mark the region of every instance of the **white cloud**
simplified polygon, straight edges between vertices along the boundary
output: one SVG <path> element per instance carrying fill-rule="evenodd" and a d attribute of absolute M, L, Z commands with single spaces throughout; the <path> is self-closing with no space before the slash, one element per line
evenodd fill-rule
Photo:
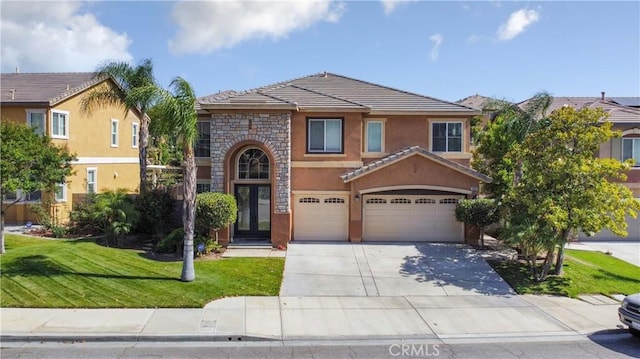
<path fill-rule="evenodd" d="M 474 44 L 475 44 L 481 41 L 482 37 L 481 35 L 473 34 L 467 38 L 467 43 Z"/>
<path fill-rule="evenodd" d="M 501 24 L 498 30 L 498 36 L 500 40 L 510 40 L 512 39 L 521 33 L 530 25 L 535 22 L 539 21 L 539 16 L 538 12 L 534 10 L 529 10 L 521 9 L 512 13 L 506 23 Z"/>
<path fill-rule="evenodd" d="M 327 0 L 312 1 L 182 1 L 175 5 L 172 14 L 173 21 L 177 24 L 179 28 L 174 38 L 169 41 L 169 48 L 175 54 L 198 53 L 205 54 L 221 48 L 229 48 L 245 40 L 268 38 L 276 39 L 286 37 L 290 32 L 307 28 L 318 21 L 337 22 L 344 11 L 345 3 L 337 3 Z"/>
<path fill-rule="evenodd" d="M 437 33 L 430 36 L 430 39 L 433 43 L 430 54 L 431 59 L 434 63 L 436 61 L 439 55 L 439 48 L 443 41 L 443 37 L 441 34 Z"/>
<path fill-rule="evenodd" d="M 127 49 L 131 42 L 126 34 L 116 32 L 98 22 L 94 15 L 81 11 L 83 4 L 77 1 L 34 2 L 0 1 L 0 30 L 2 34 L 1 53 L 1 68 L 3 72 L 14 72 L 17 66 L 24 72 L 92 71 L 102 62 L 109 60 L 131 61 L 132 57 Z"/>
<path fill-rule="evenodd" d="M 417 1 L 415 0 L 381 0 L 381 2 L 383 6 L 383 10 L 385 15 L 389 15 L 402 3 L 406 3 L 412 1 Z"/>

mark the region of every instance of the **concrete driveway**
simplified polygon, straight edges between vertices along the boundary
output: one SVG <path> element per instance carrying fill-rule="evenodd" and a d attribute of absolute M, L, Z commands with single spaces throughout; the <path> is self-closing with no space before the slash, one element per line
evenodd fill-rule
<path fill-rule="evenodd" d="M 477 254 L 475 250 L 464 245 L 428 243 L 378 243 L 374 244 L 328 243 L 290 243 L 287 252 L 283 281 L 279 296 L 413 296 L 500 295 L 515 294 L 511 287 Z"/>

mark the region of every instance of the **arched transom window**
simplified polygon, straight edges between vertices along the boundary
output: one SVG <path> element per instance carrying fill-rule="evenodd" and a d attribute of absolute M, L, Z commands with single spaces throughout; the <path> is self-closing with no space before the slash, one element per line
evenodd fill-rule
<path fill-rule="evenodd" d="M 251 148 L 246 150 L 239 156 L 238 163 L 238 179 L 269 179 L 269 175 L 270 169 L 268 156 L 262 151 L 259 149 Z"/>

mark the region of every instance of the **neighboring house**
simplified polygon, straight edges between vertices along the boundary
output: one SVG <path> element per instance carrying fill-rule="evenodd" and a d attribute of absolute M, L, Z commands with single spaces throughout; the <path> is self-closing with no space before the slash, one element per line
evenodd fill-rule
<path fill-rule="evenodd" d="M 52 216 L 59 222 L 65 222 L 76 199 L 90 192 L 100 192 L 106 189 L 124 188 L 133 193 L 139 185 L 138 137 L 140 119 L 138 114 L 132 112 L 126 113 L 122 107 L 106 106 L 89 113 L 82 110 L 81 101 L 91 90 L 103 86 L 118 86 L 109 78 L 94 78 L 94 73 L 3 73 L 0 78 L 1 90 L 0 108 L 2 121 L 8 121 L 26 123 L 36 128 L 37 133 L 49 135 L 55 145 L 68 147 L 69 151 L 78 157 L 73 166 L 74 174 L 57 186 L 55 193 L 49 194 L 52 204 L 50 208 Z M 49 202 L 47 195 L 39 191 L 29 194 L 24 194 L 19 191 L 3 199 L 3 206 L 12 201 L 18 196 L 24 196 L 26 200 L 10 207 L 7 212 L 6 219 L 7 223 L 23 224 L 27 221 L 38 222 L 28 208 L 28 204 Z"/>
<path fill-rule="evenodd" d="M 599 157 L 604 158 L 612 158 L 620 160 L 635 159 L 635 165 L 627 174 L 627 180 L 622 184 L 633 192 L 634 196 L 640 200 L 640 97 L 619 97 L 607 98 L 603 92 L 600 97 L 554 97 L 548 111 L 549 113 L 559 108 L 569 106 L 577 109 L 586 108 L 601 108 L 610 115 L 605 121 L 613 123 L 613 129 L 620 131 L 622 136 L 618 138 L 614 138 L 600 146 Z M 640 240 L 640 218 L 629 218 L 627 222 L 629 235 L 625 238 Z M 601 239 L 620 239 L 609 231 L 605 230 L 599 233 L 595 237 Z M 524 101 L 518 105 L 523 106 L 528 101 Z"/>
<path fill-rule="evenodd" d="M 480 182 L 492 180 L 470 168 L 470 118 L 481 113 L 468 107 L 335 74 L 321 73 L 242 92 L 227 91 L 198 99 L 201 139 L 196 148 L 198 171 L 198 191 L 214 191 L 234 194 L 238 202 L 238 221 L 220 234 L 221 242 L 266 239 L 275 246 L 294 241 L 328 240 L 337 241 L 429 241 L 464 242 L 465 226 L 455 220 L 454 209 L 460 199 L 475 196 Z"/>

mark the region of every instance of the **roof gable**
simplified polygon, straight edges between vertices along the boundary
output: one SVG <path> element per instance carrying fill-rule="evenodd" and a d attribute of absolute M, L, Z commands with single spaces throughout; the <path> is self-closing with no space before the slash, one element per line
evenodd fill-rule
<path fill-rule="evenodd" d="M 0 102 L 4 104 L 38 103 L 39 104 L 54 105 L 86 89 L 107 79 L 107 77 L 96 77 L 94 72 L 86 72 L 82 73 L 2 73 L 0 76 L 0 83 L 2 87 L 2 91 Z"/>
<path fill-rule="evenodd" d="M 350 182 L 356 179 L 367 175 L 393 164 L 415 155 L 419 155 L 459 172 L 487 183 L 493 182 L 491 178 L 479 172 L 449 160 L 437 155 L 418 146 L 413 146 L 404 149 L 354 170 L 347 172 L 339 177 L 346 183 Z"/>

